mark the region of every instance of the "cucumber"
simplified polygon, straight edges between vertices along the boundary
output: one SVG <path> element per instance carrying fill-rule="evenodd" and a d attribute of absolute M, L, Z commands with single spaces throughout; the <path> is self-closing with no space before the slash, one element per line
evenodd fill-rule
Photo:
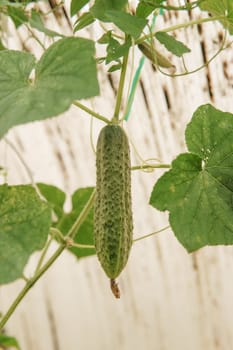
<path fill-rule="evenodd" d="M 172 62 L 158 51 L 151 45 L 145 42 L 140 43 L 142 44 L 138 44 L 138 47 L 143 54 L 156 66 L 159 66 L 163 68 L 174 68 L 174 66 Z"/>
<path fill-rule="evenodd" d="M 119 290 L 115 281 L 127 263 L 132 244 L 133 226 L 131 194 L 131 186 L 130 153 L 128 139 L 123 129 L 118 125 L 107 125 L 101 131 L 98 138 L 97 144 L 96 167 L 97 171 L 96 178 L 96 192 L 94 210 L 94 238 L 97 256 L 106 274 L 111 279 L 111 288 L 116 297 L 119 297 Z"/>

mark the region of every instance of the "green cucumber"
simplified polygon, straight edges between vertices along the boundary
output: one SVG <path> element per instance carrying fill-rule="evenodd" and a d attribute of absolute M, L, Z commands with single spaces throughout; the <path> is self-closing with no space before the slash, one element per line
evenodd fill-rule
<path fill-rule="evenodd" d="M 96 191 L 94 211 L 94 237 L 97 256 L 106 274 L 110 278 L 112 289 L 116 297 L 119 297 L 119 291 L 115 282 L 115 278 L 121 273 L 127 262 L 132 244 L 133 226 L 131 194 L 131 186 L 130 153 L 128 139 L 123 129 L 118 125 L 107 125 L 102 129 L 98 138 L 97 145 L 96 168 L 97 168 L 96 181 Z"/>

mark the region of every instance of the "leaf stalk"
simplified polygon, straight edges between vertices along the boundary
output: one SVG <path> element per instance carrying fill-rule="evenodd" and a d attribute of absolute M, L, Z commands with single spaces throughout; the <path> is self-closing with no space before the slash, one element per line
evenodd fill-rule
<path fill-rule="evenodd" d="M 100 114 L 99 114 L 95 112 L 78 101 L 73 101 L 73 105 L 75 105 L 76 106 L 90 115 L 108 124 L 111 124 L 111 121 L 105 117 Z"/>
<path fill-rule="evenodd" d="M 196 20 L 191 21 L 183 23 L 168 27 L 169 28 L 162 29 L 158 31 L 153 32 L 143 36 L 136 40 L 135 44 L 137 45 L 149 39 L 153 36 L 158 32 L 169 32 L 174 31 L 178 29 L 187 28 L 187 27 L 208 22 L 216 21 L 225 19 L 227 17 L 223 16 L 212 16 L 214 17 L 203 18 Z"/>
<path fill-rule="evenodd" d="M 112 122 L 116 122 L 119 121 L 119 116 L 122 100 L 123 93 L 125 80 L 126 73 L 128 60 L 128 53 L 124 56 L 121 71 L 121 72 L 119 84 L 117 95 L 115 108 L 114 113 L 112 120 Z"/>

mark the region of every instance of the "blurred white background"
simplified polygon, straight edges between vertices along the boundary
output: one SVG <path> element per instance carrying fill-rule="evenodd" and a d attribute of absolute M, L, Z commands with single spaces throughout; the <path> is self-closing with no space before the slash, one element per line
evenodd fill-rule
<path fill-rule="evenodd" d="M 64 253 L 33 288 L 20 305 L 6 326 L 6 331 L 18 338 L 23 350 L 137 350 L 141 349 L 154 350 L 229 350 L 233 348 L 233 277 L 233 247 L 206 247 L 189 255 L 176 239 L 171 231 L 167 230 L 153 237 L 134 244 L 128 264 L 118 281 L 122 292 L 121 300 L 115 300 L 109 288 L 109 282 L 101 269 L 96 256 L 77 261 L 71 254 Z M 168 164 L 179 153 L 185 150 L 184 135 L 185 126 L 198 106 L 207 102 L 224 111 L 233 112 L 233 54 L 231 47 L 220 54 L 211 65 L 195 74 L 177 78 L 169 78 L 154 70 L 150 62 L 146 61 L 137 90 L 130 118 L 125 127 L 130 139 L 143 159 L 158 158 Z M 37 122 L 17 127 L 8 133 L 8 138 L 21 153 L 32 172 L 35 180 L 59 186 L 69 197 L 76 188 L 95 185 L 95 157 L 90 144 L 90 117 L 75 106 L 63 115 L 44 122 Z M 149 197 L 156 179 L 163 173 L 159 169 L 151 173 L 133 171 L 132 183 L 135 237 L 159 230 L 167 225 L 167 215 L 157 211 L 148 205 Z M 193 51 L 187 58 L 187 66 L 191 70 L 202 64 L 215 53 L 220 45 L 219 41 L 223 31 L 220 25 L 208 23 L 200 26 L 177 31 L 177 37 L 188 45 Z M 99 73 L 101 96 L 82 103 L 94 106 L 95 111 L 111 117 L 113 112 L 119 73 L 108 76 L 102 67 Z M 7 167 L 9 184 L 26 183 L 30 181 L 21 163 L 10 147 L 2 140 L 0 144 L 1 165 Z M 10 36 L 7 41 L 10 48 L 21 49 L 23 45 L 39 57 L 41 52 L 35 41 L 27 38 L 27 34 L 21 27 L 16 33 L 12 24 L 8 23 Z M 18 281 L 0 288 L 0 309 L 5 312 L 24 283 Z M 49 15 L 48 27 L 70 35 L 70 27 L 63 12 L 59 16 Z M 156 27 L 173 25 L 180 21 L 190 21 L 188 14 L 180 13 L 177 18 L 173 12 L 171 16 L 158 17 Z M 81 32 L 82 35 L 96 38 L 100 36 L 100 27 L 96 26 Z M 95 143 L 100 129 L 104 124 L 93 120 L 93 138 Z M 136 69 L 141 53 L 135 48 L 133 68 Z M 29 273 L 39 255 L 35 254 L 30 260 L 27 269 Z M 132 146 L 132 164 L 136 165 L 137 159 Z M 180 62 L 173 60 L 179 72 Z M 131 80 L 128 73 L 128 85 Z"/>

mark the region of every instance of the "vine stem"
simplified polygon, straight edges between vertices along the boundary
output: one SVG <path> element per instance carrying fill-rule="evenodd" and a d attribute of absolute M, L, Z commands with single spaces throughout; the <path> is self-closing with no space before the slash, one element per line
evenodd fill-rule
<path fill-rule="evenodd" d="M 51 244 L 53 240 L 53 235 L 51 235 L 46 244 L 39 259 L 35 272 L 36 273 L 40 270 L 46 255 Z"/>
<path fill-rule="evenodd" d="M 94 245 L 90 245 L 84 244 L 73 242 L 74 241 L 70 238 L 66 236 L 66 238 L 61 232 L 61 231 L 56 228 L 50 228 L 50 230 L 51 234 L 56 235 L 61 242 L 66 244 L 69 248 L 75 247 L 83 249 L 94 249 L 95 247 Z"/>
<path fill-rule="evenodd" d="M 37 281 L 48 269 L 53 263 L 60 255 L 66 247 L 66 245 L 64 244 L 59 246 L 59 247 L 42 268 L 26 283 L 24 287 L 18 295 L 11 305 L 8 310 L 2 318 L 0 322 L 0 332 L 4 326 L 11 316 L 19 304 L 31 288 Z"/>
<path fill-rule="evenodd" d="M 119 116 L 122 99 L 122 98 L 124 87 L 126 73 L 128 60 L 128 52 L 124 57 L 123 59 L 121 72 L 119 84 L 117 95 L 115 108 L 114 113 L 112 120 L 113 121 L 117 121 L 119 120 Z"/>
<path fill-rule="evenodd" d="M 160 33 L 161 32 L 170 32 L 178 29 L 185 28 L 186 28 L 193 25 L 201 24 L 207 22 L 217 21 L 226 18 L 225 16 L 212 16 L 214 17 L 203 18 L 196 20 L 191 21 L 179 24 L 163 29 L 159 30 Z M 155 35 L 158 31 L 156 31 L 152 33 L 150 33 L 139 38 L 135 43 L 137 45 L 143 42 L 148 39 L 151 39 L 151 36 L 155 36 Z"/>
<path fill-rule="evenodd" d="M 171 165 L 167 164 L 144 164 L 142 165 L 137 166 L 133 166 L 132 165 L 131 170 L 139 170 L 148 169 L 163 168 L 171 168 Z"/>
<path fill-rule="evenodd" d="M 167 226 L 159 230 L 146 235 L 141 236 L 133 240 L 133 244 L 134 243 L 141 240 L 145 239 L 157 234 L 166 230 L 171 227 L 169 226 Z"/>
<path fill-rule="evenodd" d="M 111 121 L 105 117 L 100 114 L 99 114 L 95 112 L 91 109 L 82 104 L 78 101 L 73 101 L 73 105 L 77 106 L 78 107 L 90 115 L 91 115 L 96 118 L 108 124 L 111 124 Z"/>
<path fill-rule="evenodd" d="M 75 237 L 76 233 L 80 227 L 90 210 L 92 206 L 94 201 L 95 195 L 96 190 L 94 189 L 86 204 L 80 214 L 78 218 L 79 219 L 75 221 L 73 225 L 69 231 L 68 235 L 64 238 L 69 238 L 73 239 Z"/>
<path fill-rule="evenodd" d="M 89 245 L 81 244 L 73 242 L 72 244 L 72 248 L 73 247 L 84 249 L 93 249 L 96 247 L 93 245 Z"/>
<path fill-rule="evenodd" d="M 27 282 L 16 298 L 10 306 L 8 310 L 5 314 L 0 321 L 0 332 L 17 307 L 28 292 L 31 288 L 49 268 L 61 254 L 65 249 L 67 247 L 67 243 L 61 243 L 57 250 L 54 253 L 48 260 L 40 270 L 36 272 L 32 278 L 27 281 Z M 85 219 L 89 212 L 93 204 L 95 193 L 95 189 L 81 212 L 76 221 L 71 228 L 67 234 L 66 239 L 74 237 L 77 230 L 81 225 Z"/>
<path fill-rule="evenodd" d="M 33 32 L 29 26 L 25 24 L 25 28 L 26 27 L 28 31 L 32 36 L 38 43 L 42 48 L 45 52 L 46 48 L 44 44 L 42 42 Z"/>

